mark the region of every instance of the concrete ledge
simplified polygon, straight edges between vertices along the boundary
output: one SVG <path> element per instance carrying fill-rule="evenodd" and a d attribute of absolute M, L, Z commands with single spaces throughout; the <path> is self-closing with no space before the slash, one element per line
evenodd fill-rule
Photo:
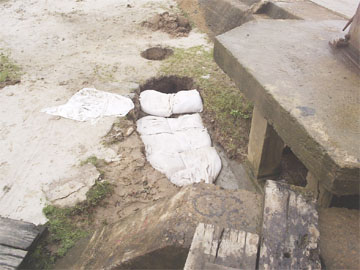
<path fill-rule="evenodd" d="M 338 195 L 355 194 L 359 193 L 360 184 L 360 149 L 359 144 L 360 124 L 358 120 L 360 99 L 358 92 L 360 81 L 359 75 L 334 54 L 327 43 L 340 34 L 344 21 L 274 21 L 264 20 L 249 22 L 222 35 L 216 37 L 214 52 L 215 61 L 235 82 L 248 99 L 253 101 L 262 114 L 275 129 L 280 136 L 313 175 L 331 192 Z"/>
<path fill-rule="evenodd" d="M 265 14 L 273 19 L 280 19 L 317 20 L 340 20 L 344 18 L 332 12 L 325 8 L 308 1 L 294 1 L 290 0 L 286 1 L 274 1 L 268 2 L 256 13 Z"/>
<path fill-rule="evenodd" d="M 250 12 L 248 14 L 249 5 L 240 1 L 232 0 L 198 0 L 200 6 L 203 10 L 203 12 L 208 28 L 213 32 L 214 36 L 221 34 L 241 25 L 246 22 L 254 19 Z M 251 5 L 251 2 L 247 3 Z"/>

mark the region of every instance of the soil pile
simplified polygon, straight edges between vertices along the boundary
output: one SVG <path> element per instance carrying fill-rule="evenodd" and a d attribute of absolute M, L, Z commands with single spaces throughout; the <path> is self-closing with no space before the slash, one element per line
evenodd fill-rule
<path fill-rule="evenodd" d="M 183 16 L 174 14 L 169 14 L 169 12 L 165 12 L 161 14 L 157 14 L 149 19 L 143 22 L 142 21 L 142 26 L 148 27 L 154 31 L 161 30 L 173 36 L 180 37 L 187 37 L 189 33 L 191 30 L 191 26 L 189 20 Z"/>

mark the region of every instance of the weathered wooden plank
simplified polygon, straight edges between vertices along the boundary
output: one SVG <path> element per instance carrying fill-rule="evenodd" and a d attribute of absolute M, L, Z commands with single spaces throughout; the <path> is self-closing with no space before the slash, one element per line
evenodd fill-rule
<path fill-rule="evenodd" d="M 13 248 L 1 245 L 0 246 L 0 269 L 5 270 L 10 270 L 17 269 L 20 265 L 24 259 L 28 252 L 28 251 Z"/>
<path fill-rule="evenodd" d="M 301 188 L 295 187 L 284 183 L 267 180 L 265 187 L 263 222 L 260 250 L 259 269 L 321 269 L 319 254 L 319 243 L 318 214 L 315 207 L 315 202 L 311 197 L 306 195 Z"/>
<path fill-rule="evenodd" d="M 256 258 L 258 247 L 259 238 L 258 235 L 242 231 L 232 229 L 216 227 L 212 225 L 200 223 L 196 229 L 184 270 L 203 269 L 255 269 L 256 265 Z"/>
<path fill-rule="evenodd" d="M 0 217 L 0 245 L 2 245 L 24 250 L 28 250 L 33 242 L 39 237 L 40 233 L 40 229 L 35 225 L 31 223 Z"/>

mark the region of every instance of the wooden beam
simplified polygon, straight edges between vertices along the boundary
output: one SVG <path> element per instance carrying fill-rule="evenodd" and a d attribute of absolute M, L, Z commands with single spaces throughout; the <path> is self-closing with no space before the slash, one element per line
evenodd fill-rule
<path fill-rule="evenodd" d="M 184 269 L 186 270 L 205 269 L 255 269 L 256 265 L 256 259 L 259 239 L 258 235 L 243 231 L 226 228 L 215 227 L 214 225 L 199 223 L 196 230 Z"/>
<path fill-rule="evenodd" d="M 318 214 L 315 207 L 316 205 L 315 201 L 311 195 L 307 195 L 304 189 L 283 183 L 267 180 L 265 187 L 265 193 L 262 235 L 261 239 L 259 265 L 259 269 L 321 269 L 319 254 L 319 244 L 320 236 L 318 228 Z"/>
<path fill-rule="evenodd" d="M 28 252 L 23 250 L 17 249 L 10 247 L 0 245 L 0 269 L 5 270 L 10 270 L 17 269 L 20 265 L 24 259 Z"/>
<path fill-rule="evenodd" d="M 12 247 L 17 248 L 15 249 L 29 250 L 32 244 L 40 235 L 40 231 L 38 227 L 32 223 L 15 220 L 7 218 L 0 217 L 0 245 Z"/>

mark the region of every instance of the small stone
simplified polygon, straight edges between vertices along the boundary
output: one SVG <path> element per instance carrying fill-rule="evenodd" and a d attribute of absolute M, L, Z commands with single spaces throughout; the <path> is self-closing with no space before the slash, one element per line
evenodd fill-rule
<path fill-rule="evenodd" d="M 172 22 L 167 23 L 167 27 L 170 29 L 174 30 L 177 29 L 178 25 L 177 22 L 174 21 Z"/>
<path fill-rule="evenodd" d="M 187 28 L 190 24 L 188 19 L 183 16 L 178 16 L 177 20 L 179 27 L 182 27 Z"/>
<path fill-rule="evenodd" d="M 148 20 L 148 24 L 149 23 L 152 25 L 158 25 L 161 19 L 161 16 L 158 14 L 154 16 Z"/>
<path fill-rule="evenodd" d="M 131 127 L 127 130 L 126 135 L 126 137 L 130 136 L 134 131 L 134 129 L 135 128 Z"/>

